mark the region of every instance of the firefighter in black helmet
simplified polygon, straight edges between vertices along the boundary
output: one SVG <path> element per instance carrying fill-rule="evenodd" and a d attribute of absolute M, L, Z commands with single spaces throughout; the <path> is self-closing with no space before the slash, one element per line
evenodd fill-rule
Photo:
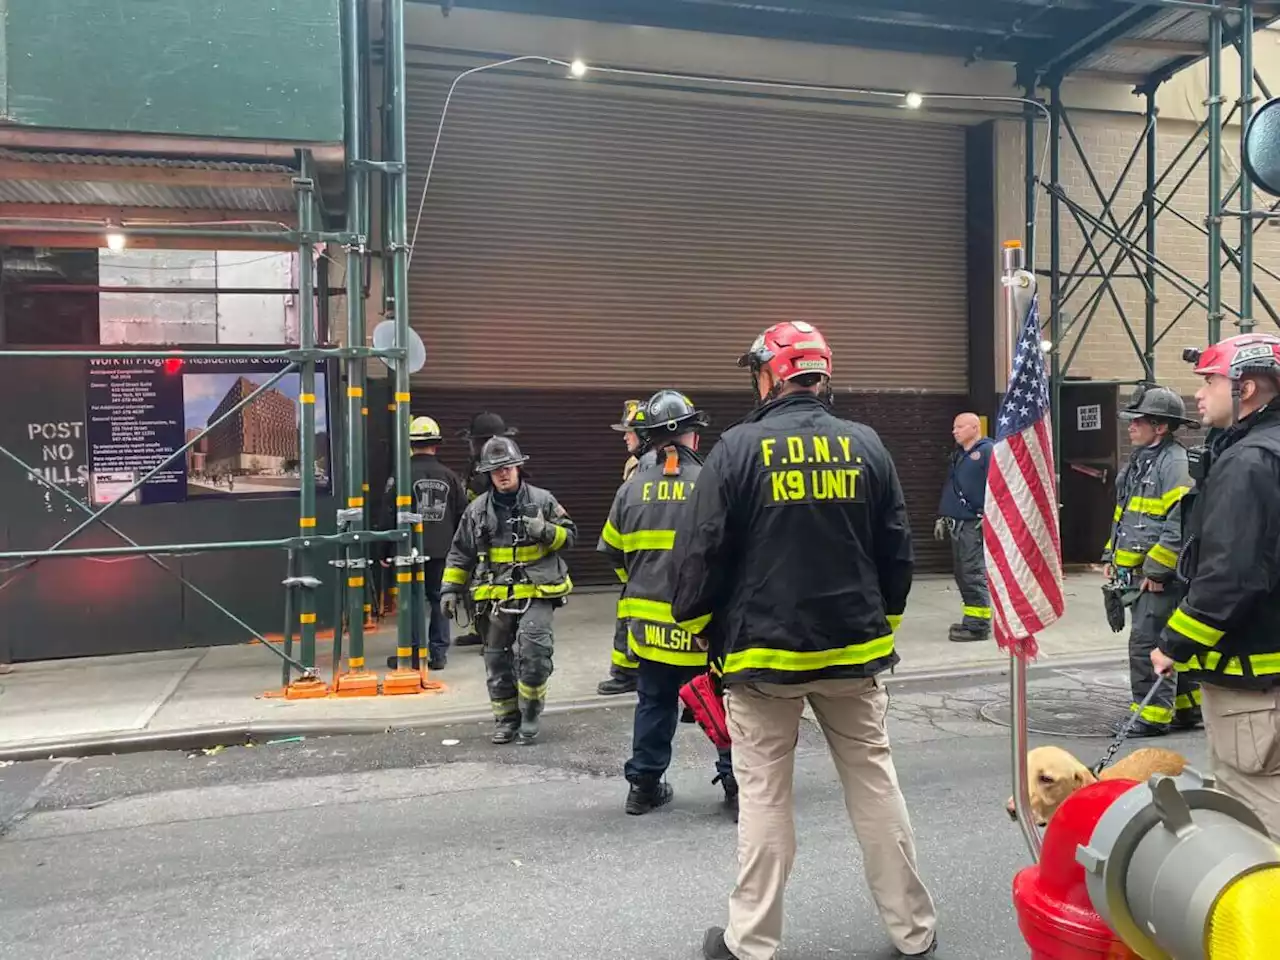
<path fill-rule="evenodd" d="M 1201 724 L 1200 691 L 1196 683 L 1179 675 L 1177 686 L 1164 683 L 1145 707 L 1141 706 L 1157 678 L 1149 658 L 1180 599 L 1176 574 L 1182 534 L 1182 499 L 1191 489 L 1187 452 L 1174 435 L 1178 428 L 1195 422 L 1187 417 L 1183 399 L 1171 389 L 1153 384 L 1139 385 L 1119 417 L 1127 422 L 1133 454 L 1118 476 L 1111 537 L 1103 550 L 1109 576 L 1108 601 L 1133 607 L 1129 652 L 1132 711 L 1140 713 L 1129 736 L 1152 737 L 1166 734 L 1172 726 L 1187 730 Z"/>
<path fill-rule="evenodd" d="M 674 578 L 671 560 L 677 521 L 688 506 L 702 466 L 697 450 L 700 431 L 708 425 L 708 418 L 686 395 L 671 389 L 658 391 L 637 411 L 632 421 L 647 451 L 636 474 L 618 490 L 596 550 L 609 557 L 625 583 L 618 614 L 625 619 L 629 652 L 639 663 L 632 753 L 623 770 L 630 786 L 625 805 L 627 814 L 642 815 L 671 801 L 672 790 L 665 780 L 680 711 L 680 687 L 707 669 L 707 643 L 699 636 L 709 628 L 709 616 L 690 622 L 675 622 L 670 605 Z M 722 784 L 727 804 L 734 805 L 738 791 L 729 750 L 719 753 L 714 782 Z"/>
<path fill-rule="evenodd" d="M 445 565 L 443 606 L 450 614 L 468 588 L 477 610 L 487 613 L 484 652 L 488 691 L 496 723 L 493 742 L 502 745 L 518 738 L 521 743 L 532 743 L 537 736 L 553 662 L 552 614 L 573 588 L 562 553 L 576 541 L 576 525 L 551 493 L 523 481 L 520 468 L 527 460 L 513 439 L 501 436 L 486 441 L 476 467 L 491 478 L 492 489 L 477 496 L 464 512 Z"/>
<path fill-rule="evenodd" d="M 469 452 L 466 496 L 472 502 L 478 495 L 491 489 L 489 474 L 477 468 L 481 452 L 488 440 L 494 437 L 514 437 L 518 435 L 518 428 L 508 426 L 501 415 L 485 411 L 474 415 L 468 426 L 457 434 L 468 442 Z M 472 606 L 468 600 L 463 601 L 470 621 L 475 626 L 473 631 L 456 637 L 453 644 L 458 647 L 482 645 L 487 627 L 483 613 Z"/>
<path fill-rule="evenodd" d="M 619 610 L 615 625 L 609 677 L 598 684 L 597 693 L 601 695 L 616 695 L 635 691 L 638 664 L 628 649 L 625 619 Z M 634 427 L 634 418 L 643 405 L 643 401 L 634 399 L 624 401 L 622 417 L 619 422 L 611 425 L 612 429 L 622 433 L 628 454 L 623 471 L 623 484 L 632 477 L 641 464 L 639 458 L 644 452 L 643 443 Z M 619 568 L 616 572 L 622 578 L 624 571 Z"/>

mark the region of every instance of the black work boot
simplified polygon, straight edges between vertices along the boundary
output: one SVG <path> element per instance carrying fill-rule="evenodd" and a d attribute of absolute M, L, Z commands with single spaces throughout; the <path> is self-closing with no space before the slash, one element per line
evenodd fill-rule
<path fill-rule="evenodd" d="M 597 693 L 604 696 L 619 695 L 636 691 L 637 685 L 635 677 L 630 677 L 611 677 L 599 683 L 597 687 Z"/>
<path fill-rule="evenodd" d="M 725 941 L 725 929 L 718 927 L 712 927 L 705 932 L 702 948 L 702 954 L 705 960 L 738 960 L 737 956 L 729 949 Z"/>
<path fill-rule="evenodd" d="M 739 789 L 736 779 L 732 773 L 718 774 L 712 781 L 713 785 L 719 783 L 723 788 L 725 805 L 731 812 L 736 823 L 738 819 L 738 799 Z"/>
<path fill-rule="evenodd" d="M 517 737 L 518 745 L 529 745 L 535 741 L 540 731 L 540 717 L 546 701 L 540 700 L 526 700 L 521 703 L 520 726 Z"/>
<path fill-rule="evenodd" d="M 484 643 L 482 639 L 475 631 L 455 638 L 453 641 L 454 645 L 459 647 L 478 646 Z"/>
<path fill-rule="evenodd" d="M 969 627 L 959 623 L 951 626 L 948 636 L 949 641 L 958 643 L 986 641 L 989 637 L 989 631 L 984 629 Z"/>
<path fill-rule="evenodd" d="M 491 738 L 491 743 L 499 745 L 512 743 L 521 727 L 521 717 L 518 713 L 507 715 L 496 720 L 495 730 Z"/>
<path fill-rule="evenodd" d="M 673 798 L 673 788 L 664 781 L 646 781 L 644 782 L 632 782 L 625 804 L 625 812 L 629 815 L 637 816 L 646 814 L 669 803 Z"/>
<path fill-rule="evenodd" d="M 1190 709 L 1177 711 L 1173 725 L 1175 729 L 1182 731 L 1188 731 L 1197 729 L 1204 725 L 1201 708 L 1197 706 Z"/>
<path fill-rule="evenodd" d="M 1170 732 L 1168 725 L 1159 725 L 1140 719 L 1134 723 L 1127 736 L 1129 738 L 1152 738 L 1165 736 Z M 1121 730 L 1129 720 L 1123 718 L 1114 725 L 1114 733 L 1118 736 Z"/>
<path fill-rule="evenodd" d="M 908 954 L 898 950 L 897 952 L 900 957 L 908 958 L 927 957 L 935 955 L 938 948 L 938 940 L 935 933 L 933 941 L 928 948 L 921 952 Z"/>

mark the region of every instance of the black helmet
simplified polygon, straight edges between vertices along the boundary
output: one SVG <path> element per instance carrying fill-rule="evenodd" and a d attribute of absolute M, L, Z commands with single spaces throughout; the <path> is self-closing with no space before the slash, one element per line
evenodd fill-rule
<path fill-rule="evenodd" d="M 706 413 L 697 409 L 692 400 L 682 393 L 673 389 L 665 389 L 657 392 L 636 412 L 633 422 L 633 427 L 639 436 L 648 443 L 657 443 L 664 439 L 672 439 L 682 434 L 707 427 L 710 421 Z"/>
<path fill-rule="evenodd" d="M 1134 420 L 1142 418 L 1167 421 L 1172 428 L 1183 425 L 1195 425 L 1198 421 L 1187 418 L 1185 404 L 1181 397 L 1172 389 L 1154 384 L 1138 384 L 1126 408 L 1119 412 L 1119 417 L 1124 420 Z"/>
<path fill-rule="evenodd" d="M 622 416 L 620 421 L 611 425 L 612 430 L 623 432 L 629 432 L 634 430 L 634 419 L 637 413 L 644 404 L 642 400 L 630 399 L 625 401 L 624 400 Z"/>
<path fill-rule="evenodd" d="M 473 417 L 468 427 L 459 432 L 459 436 L 467 439 L 486 440 L 493 437 L 509 437 L 516 436 L 519 432 L 517 428 L 507 426 L 503 418 L 498 414 L 487 412 L 481 412 Z"/>
<path fill-rule="evenodd" d="M 479 460 L 475 468 L 477 472 L 486 474 L 507 466 L 520 465 L 528 461 L 528 457 L 523 455 L 515 441 L 505 436 L 495 436 L 486 441 L 482 449 Z"/>

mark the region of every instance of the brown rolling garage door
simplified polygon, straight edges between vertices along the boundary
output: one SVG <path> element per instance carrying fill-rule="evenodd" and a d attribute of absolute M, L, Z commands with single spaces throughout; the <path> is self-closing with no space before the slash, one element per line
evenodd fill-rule
<path fill-rule="evenodd" d="M 414 380 L 414 407 L 459 428 L 478 409 L 494 409 L 521 427 L 534 480 L 551 488 L 579 521 L 583 540 L 570 559 L 579 583 L 612 577 L 592 553 L 625 456 L 617 434 L 608 430 L 624 399 L 675 385 L 711 409 L 719 429 L 749 410 L 748 382 L 733 360 L 762 328 L 780 319 L 803 318 L 819 324 L 833 345 L 841 410 L 880 429 L 897 458 L 918 532 L 928 532 L 944 472 L 951 418 L 966 402 L 964 130 L 957 126 L 817 112 L 709 95 L 670 100 L 594 82 L 545 82 L 484 74 L 460 83 L 450 106 L 410 272 L 411 319 L 428 344 L 429 364 Z M 409 74 L 410 213 L 413 217 L 451 72 L 415 67 Z M 946 561 L 924 535 L 918 540 L 923 568 Z"/>

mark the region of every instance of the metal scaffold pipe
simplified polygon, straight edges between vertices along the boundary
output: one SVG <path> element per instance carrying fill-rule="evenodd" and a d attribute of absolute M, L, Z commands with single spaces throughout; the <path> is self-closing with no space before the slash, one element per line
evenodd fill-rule
<path fill-rule="evenodd" d="M 348 232 L 362 234 L 366 230 L 368 177 L 362 166 L 365 122 L 361 40 L 363 8 L 356 0 L 344 0 L 342 9 L 346 42 L 344 49 L 344 97 L 348 108 L 345 135 L 347 204 L 346 225 Z M 352 358 L 346 362 L 346 506 L 339 514 L 348 530 L 364 530 L 369 524 L 368 486 L 365 479 L 365 426 L 368 413 L 364 360 Z M 369 556 L 363 548 L 352 548 L 345 555 L 349 649 L 346 668 L 351 674 L 365 670 L 364 603 Z M 349 244 L 346 251 L 347 345 L 364 345 L 365 338 L 364 264 L 367 250 L 363 244 Z"/>
<path fill-rule="evenodd" d="M 1208 215 L 1205 223 L 1209 234 L 1208 254 L 1207 314 L 1209 343 L 1216 343 L 1221 337 L 1222 306 L 1221 297 L 1222 270 L 1220 256 L 1222 225 L 1222 108 L 1223 98 L 1221 88 L 1223 41 L 1224 43 L 1221 0 L 1213 0 L 1209 17 L 1208 69 L 1208 97 L 1206 103 L 1208 110 Z"/>
<path fill-rule="evenodd" d="M 385 181 L 389 188 L 390 210 L 384 229 L 391 270 L 390 309 L 395 325 L 395 346 L 407 350 L 409 339 L 409 312 L 407 283 L 408 245 L 408 190 L 406 144 L 406 113 L 405 40 L 404 36 L 405 0 L 386 0 L 387 15 L 385 44 L 389 86 L 385 93 L 388 154 L 384 159 L 391 165 Z M 394 364 L 394 448 L 395 504 L 398 528 L 412 534 L 412 524 L 407 518 L 412 503 L 410 473 L 409 427 L 410 421 L 410 376 L 407 361 Z M 413 548 L 412 539 L 399 543 L 395 565 L 395 578 L 398 589 L 397 618 L 397 653 L 400 670 L 408 669 L 412 643 Z"/>
<path fill-rule="evenodd" d="M 1241 333 L 1249 332 L 1254 328 L 1253 313 L 1254 287 L 1253 278 L 1253 244 L 1255 227 L 1251 217 L 1253 206 L 1253 185 L 1244 179 L 1240 193 L 1241 204 L 1239 263 L 1240 287 L 1240 317 L 1237 324 Z M 1240 63 L 1240 91 L 1241 131 L 1247 130 L 1253 113 L 1253 0 L 1240 0 L 1240 24 L 1237 43 Z M 1217 258 L 1217 250 L 1211 246 L 1211 256 Z"/>
<path fill-rule="evenodd" d="M 1144 365 L 1149 377 L 1154 381 L 1156 374 L 1156 312 L 1158 301 L 1156 290 L 1157 277 L 1154 263 L 1157 250 L 1156 236 L 1157 218 L 1156 202 L 1158 130 L 1157 84 L 1146 91 L 1146 132 L 1145 185 L 1143 200 L 1146 224 L 1145 308 Z"/>
<path fill-rule="evenodd" d="M 313 171 L 309 151 L 303 151 L 301 176 L 295 182 L 302 241 L 299 245 L 299 315 L 300 345 L 304 351 L 315 347 L 315 277 L 314 246 L 306 237 L 312 229 L 315 207 Z M 315 360 L 307 359 L 300 363 L 300 450 L 299 532 L 305 538 L 316 533 L 316 411 Z M 308 671 L 315 668 L 317 619 L 316 589 L 318 582 L 314 575 L 315 551 L 305 543 L 298 555 L 297 576 L 288 587 L 298 591 L 300 659 Z"/>

